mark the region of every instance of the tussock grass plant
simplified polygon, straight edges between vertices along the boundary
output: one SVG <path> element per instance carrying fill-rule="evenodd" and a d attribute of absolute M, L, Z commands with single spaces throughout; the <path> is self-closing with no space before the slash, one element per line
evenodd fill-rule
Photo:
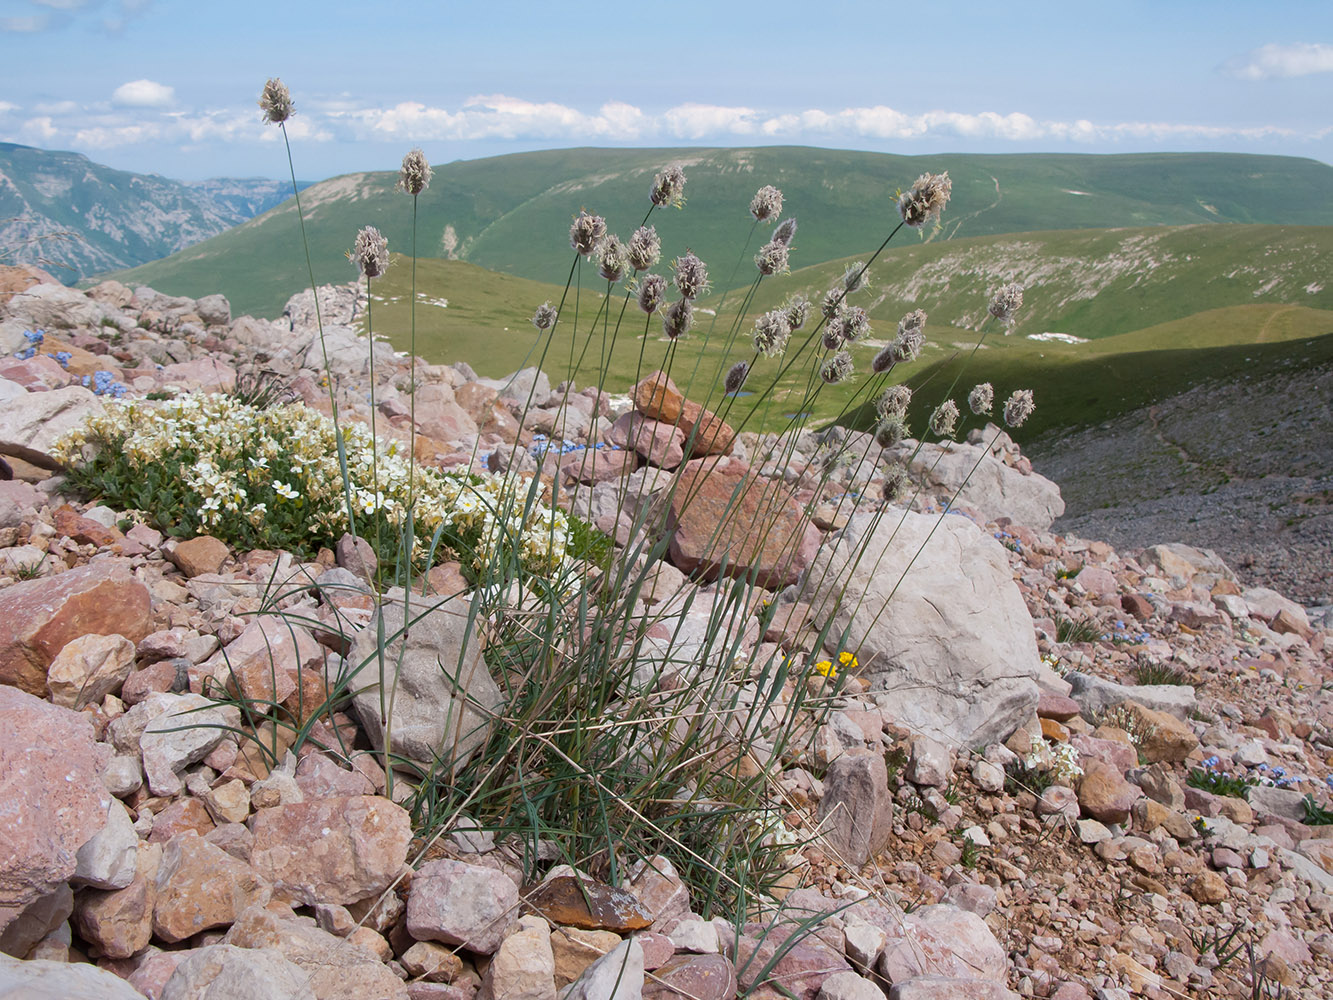
<path fill-rule="evenodd" d="M 757 316 L 751 307 L 761 286 L 785 274 L 798 229 L 789 218 L 753 253 L 756 228 L 779 217 L 781 192 L 761 187 L 736 267 L 756 267 L 734 313 L 713 315 L 704 331 L 694 303 L 710 287 L 707 265 L 683 247 L 667 267 L 652 215 L 684 205 L 685 174 L 671 165 L 653 179 L 643 219 L 621 240 L 601 217 L 583 211 L 571 224 L 568 280 L 559 299 L 536 307 L 531 360 L 542 371 L 610 357 L 618 341 L 637 342 L 637 381 L 657 370 L 662 405 L 668 377 L 714 417 L 661 412 L 684 436 L 685 463 L 659 474 L 650 500 L 620 489 L 614 514 L 628 529 L 618 545 L 591 526 L 592 489 L 562 489 L 558 461 L 595 465 L 600 449 L 514 446 L 489 457 L 498 474 L 441 473 L 415 463 L 415 417 L 405 443 L 377 437 L 375 351 L 370 350 L 369 428 L 344 416 L 354 398 L 324 361 L 330 417 L 281 401 L 280 383 L 259 379 L 227 395 L 119 404 L 64 444 L 74 484 L 138 511 L 180 536 L 210 532 L 241 548 L 273 548 L 307 558 L 345 533 L 368 542 L 380 568 L 363 586 L 315 581 L 292 561 L 275 567 L 259 613 L 320 632 L 341 654 L 325 672 L 325 697 L 313 705 L 218 690 L 242 709 L 240 736 L 260 744 L 268 764 L 309 742 L 346 756 L 356 749 L 332 719 L 360 695 L 375 694 L 388 792 L 409 810 L 420 836 L 430 844 L 463 821 L 490 832 L 519 858 L 529 879 L 563 861 L 617 885 L 641 859 L 667 858 L 691 888 L 694 909 L 745 921 L 789 872 L 802 837 L 786 827 L 777 780 L 785 766 L 813 766 L 809 744 L 842 680 L 860 667 L 855 647 L 833 629 L 836 607 L 861 595 L 822 592 L 823 580 L 810 580 L 812 653 L 756 655 L 754 641 L 779 611 L 770 591 L 794 575 L 801 534 L 780 535 L 773 512 L 796 500 L 779 472 L 794 461 L 817 397 L 835 395 L 841 416 L 873 402 L 882 420 L 874 435 L 831 431 L 803 484 L 833 505 L 835 517 L 866 508 L 879 518 L 902 518 L 922 489 L 899 470 L 849 491 L 832 477 L 840 469 L 874 467 L 882 450 L 909 438 L 907 388 L 893 384 L 893 368 L 918 356 L 925 336 L 925 312 L 909 312 L 885 346 L 866 350 L 870 319 L 853 301 L 869 268 L 903 228 L 920 229 L 937 221 L 951 194 L 948 175 L 925 174 L 897 197 L 897 219 L 878 249 L 848 269 L 817 303 L 796 296 Z M 754 479 L 740 477 L 705 548 L 713 554 L 709 583 L 664 595 L 652 589 L 671 540 L 673 510 L 697 498 L 741 392 L 760 398 L 729 430 L 774 417 L 784 429 L 767 440 L 763 461 L 779 474 L 761 480 L 760 516 L 743 527 L 732 514 L 754 499 Z M 411 635 L 444 612 L 454 620 L 461 652 L 437 655 L 441 679 L 454 696 L 460 751 L 410 756 L 394 742 L 395 701 Z M 1000 404 L 988 384 L 955 403 L 961 368 L 920 432 L 911 457 L 919 455 L 927 435 L 952 442 L 973 418 L 1019 426 L 1033 410 L 1031 394 L 1019 389 Z M 349 253 L 370 290 L 390 262 L 386 237 L 367 226 Z M 415 276 L 416 210 L 431 178 L 424 156 L 414 150 L 403 162 L 402 189 L 412 197 L 411 261 Z M 460 561 L 469 586 L 462 594 L 430 594 L 420 581 L 444 557 Z M 995 292 L 972 354 L 992 329 L 1007 327 L 1023 293 L 1014 283 Z M 689 335 L 720 344 L 721 368 L 677 364 L 677 344 Z M 558 429 L 571 411 L 573 382 L 537 401 L 534 381 L 519 421 L 544 402 Z M 285 132 L 293 102 L 279 81 L 270 81 L 260 102 L 266 118 Z M 499 691 L 497 700 L 481 696 L 463 682 L 479 649 Z M 568 357 L 549 357 L 561 323 L 572 327 Z M 376 641 L 369 656 L 352 653 L 362 625 Z M 805 383 L 801 394 L 776 391 L 793 372 Z M 605 417 L 595 407 L 586 439 L 593 442 Z M 580 305 L 595 295 L 598 306 L 590 324 Z M 321 346 L 325 335 L 316 292 L 315 315 Z M 883 551 L 855 555 L 876 565 Z M 339 596 L 368 596 L 368 608 Z"/>

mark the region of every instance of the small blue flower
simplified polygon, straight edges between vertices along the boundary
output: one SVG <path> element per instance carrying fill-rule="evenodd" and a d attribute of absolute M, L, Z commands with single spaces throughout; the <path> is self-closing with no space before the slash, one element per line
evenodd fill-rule
<path fill-rule="evenodd" d="M 24 331 L 23 336 L 33 345 L 41 344 L 44 339 L 44 331 L 39 330 L 35 331 Z"/>
<path fill-rule="evenodd" d="M 68 367 L 68 363 L 72 358 L 72 352 L 66 351 L 58 351 L 51 355 L 62 367 Z"/>
<path fill-rule="evenodd" d="M 21 360 L 26 360 L 32 358 L 36 352 L 34 347 L 28 347 L 18 351 L 15 355 L 16 359 Z"/>
<path fill-rule="evenodd" d="M 1219 756 L 1214 755 L 1207 758 L 1202 762 L 1204 766 L 1210 769 L 1214 768 L 1220 761 Z"/>

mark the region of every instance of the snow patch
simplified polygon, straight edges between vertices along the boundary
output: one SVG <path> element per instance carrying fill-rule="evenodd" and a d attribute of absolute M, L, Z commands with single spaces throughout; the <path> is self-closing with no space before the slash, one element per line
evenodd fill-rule
<path fill-rule="evenodd" d="M 1055 332 L 1045 332 L 1036 334 L 1028 334 L 1027 339 L 1042 342 L 1057 342 L 1069 344 L 1076 344 L 1087 343 L 1088 339 L 1075 336 L 1067 333 Z"/>

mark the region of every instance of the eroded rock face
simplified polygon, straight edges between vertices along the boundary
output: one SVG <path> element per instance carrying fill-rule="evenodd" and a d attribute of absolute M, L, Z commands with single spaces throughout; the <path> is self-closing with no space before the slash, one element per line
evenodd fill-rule
<path fill-rule="evenodd" d="M 800 599 L 810 602 L 818 615 L 834 615 L 831 641 L 856 651 L 862 670 L 886 715 L 911 729 L 954 746 L 972 746 L 1001 741 L 1034 712 L 1038 700 L 1037 675 L 1039 658 L 1031 619 L 1000 544 L 964 517 L 923 515 L 890 508 L 882 517 L 858 513 L 832 542 L 824 545 L 803 577 Z"/>
<path fill-rule="evenodd" d="M 473 705 L 490 712 L 500 707 L 501 694 L 485 662 L 475 633 L 469 634 L 466 599 L 415 599 L 411 606 L 412 620 L 405 652 L 401 635 L 405 616 L 401 598 L 384 600 L 384 631 L 389 640 L 384 659 L 389 676 L 385 680 L 394 687 L 389 737 L 392 754 L 428 766 L 441 759 L 460 765 L 483 743 L 489 730 L 487 718 Z M 357 672 L 353 681 L 355 710 L 375 748 L 383 750 L 386 735 L 380 719 L 381 701 L 376 629 L 372 626 L 358 633 L 346 662 Z"/>
<path fill-rule="evenodd" d="M 1064 512 L 1065 506 L 1057 484 L 1037 474 L 1025 475 L 988 454 L 982 446 L 954 443 L 946 447 L 929 444 L 922 447 L 909 466 L 911 474 L 928 476 L 930 482 L 939 486 L 956 498 L 956 503 L 977 510 L 987 521 L 1007 516 L 1016 523 L 1044 531 Z"/>
<path fill-rule="evenodd" d="M 111 757 L 111 747 L 96 742 L 90 717 L 46 702 L 7 685 L 0 687 L 0 801 L 0 829 L 5 832 L 0 844 L 0 933 L 28 907 L 64 884 L 79 870 L 78 852 L 106 827 L 112 800 L 100 777 Z"/>

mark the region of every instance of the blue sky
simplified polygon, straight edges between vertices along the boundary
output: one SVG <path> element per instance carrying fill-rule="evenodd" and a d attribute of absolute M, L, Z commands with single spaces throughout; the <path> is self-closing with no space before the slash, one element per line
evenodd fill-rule
<path fill-rule="evenodd" d="M 185 178 L 286 175 L 278 129 L 261 122 L 255 102 L 266 78 L 278 75 L 291 87 L 298 112 L 289 124 L 298 176 L 313 180 L 352 170 L 394 169 L 406 149 L 421 145 L 433 163 L 565 145 L 690 146 L 801 144 L 907 153 L 966 152 L 1213 150 L 1308 156 L 1333 164 L 1333 3 L 1328 0 L 1205 0 L 1013 2 L 792 2 L 552 3 L 310 2 L 295 0 L 0 0 L 0 140 L 81 152 L 112 167 Z"/>

